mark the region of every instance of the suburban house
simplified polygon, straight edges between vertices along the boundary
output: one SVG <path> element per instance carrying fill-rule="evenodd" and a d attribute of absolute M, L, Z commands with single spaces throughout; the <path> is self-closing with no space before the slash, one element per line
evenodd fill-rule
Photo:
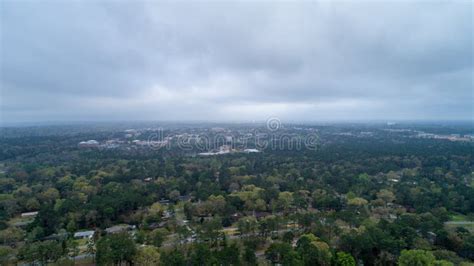
<path fill-rule="evenodd" d="M 74 233 L 74 237 L 75 239 L 79 239 L 92 238 L 95 232 L 96 231 L 89 230 L 91 231 L 86 231 L 76 232 Z"/>

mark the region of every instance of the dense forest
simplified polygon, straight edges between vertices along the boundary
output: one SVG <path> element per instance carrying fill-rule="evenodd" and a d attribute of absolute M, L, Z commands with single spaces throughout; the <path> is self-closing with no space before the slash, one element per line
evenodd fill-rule
<path fill-rule="evenodd" d="M 198 125 L 163 124 L 159 129 L 136 124 L 132 125 L 107 125 L 45 126 L 1 129 L 0 154 L 0 264 L 71 265 L 362 265 L 472 265 L 474 258 L 474 143 L 472 139 L 472 125 L 455 125 L 443 126 L 408 124 L 394 125 L 366 124 L 287 125 L 275 131 L 264 126 L 248 124 Z M 313 137 L 310 147 L 306 146 L 308 137 Z M 157 133 L 161 136 L 158 142 L 154 140 Z"/>

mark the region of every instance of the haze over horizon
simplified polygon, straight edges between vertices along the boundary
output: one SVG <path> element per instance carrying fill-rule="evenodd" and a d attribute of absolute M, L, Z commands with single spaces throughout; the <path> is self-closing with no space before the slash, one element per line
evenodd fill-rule
<path fill-rule="evenodd" d="M 125 120 L 194 121 L 261 121 L 273 116 L 287 121 L 416 120 L 474 120 L 473 57 L 473 5 L 472 1 L 362 2 L 321 1 L 287 2 L 223 2 L 97 1 L 93 2 L 19 1 L 0 1 L 0 118 L 1 124 L 48 121 L 121 121 Z"/>

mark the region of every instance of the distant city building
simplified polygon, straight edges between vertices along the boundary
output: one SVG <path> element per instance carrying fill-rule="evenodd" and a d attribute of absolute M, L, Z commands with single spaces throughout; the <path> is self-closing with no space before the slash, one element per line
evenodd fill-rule
<path fill-rule="evenodd" d="M 203 156 L 208 156 L 217 155 L 217 153 L 213 152 L 201 152 L 203 153 L 198 153 L 198 155 Z"/>
<path fill-rule="evenodd" d="M 133 129 L 126 129 L 128 130 L 124 130 L 124 132 L 132 134 L 136 134 L 137 132 L 137 130 Z"/>
<path fill-rule="evenodd" d="M 228 145 L 223 145 L 219 147 L 219 152 L 218 152 L 219 154 L 228 153 L 232 150 L 230 146 Z"/>
<path fill-rule="evenodd" d="M 197 155 L 203 156 L 207 156 L 218 155 L 227 154 L 231 152 L 232 150 L 231 146 L 227 145 L 223 145 L 219 147 L 219 151 L 215 152 L 206 152 L 200 153 Z"/>
<path fill-rule="evenodd" d="M 94 148 L 99 146 L 99 142 L 95 140 L 89 140 L 87 141 L 83 141 L 79 142 L 78 146 L 82 148 Z"/>
<path fill-rule="evenodd" d="M 244 149 L 244 152 L 249 153 L 256 153 L 261 152 L 257 149 Z"/>

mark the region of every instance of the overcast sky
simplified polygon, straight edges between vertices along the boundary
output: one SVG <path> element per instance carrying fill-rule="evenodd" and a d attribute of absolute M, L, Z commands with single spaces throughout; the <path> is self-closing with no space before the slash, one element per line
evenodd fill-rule
<path fill-rule="evenodd" d="M 311 121 L 326 120 L 438 120 L 472 120 L 474 99 L 473 78 L 473 7 L 472 1 L 409 1 L 397 2 L 393 1 L 251 2 L 211 2 L 101 1 L 64 2 L 60 1 L 4 1 L 0 2 L 1 36 L 0 78 L 1 92 L 1 118 L 2 122 L 116 120 L 261 120 L 275 116 L 285 120 Z"/>

